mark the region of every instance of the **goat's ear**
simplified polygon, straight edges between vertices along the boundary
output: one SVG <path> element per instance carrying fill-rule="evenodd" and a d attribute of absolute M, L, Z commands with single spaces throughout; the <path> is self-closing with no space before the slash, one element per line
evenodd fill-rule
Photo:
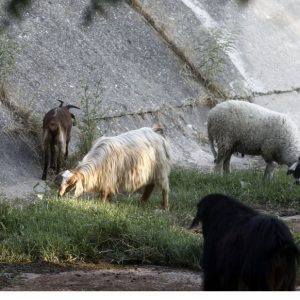
<path fill-rule="evenodd" d="M 78 174 L 76 182 L 74 195 L 76 198 L 80 196 L 81 196 L 84 191 L 83 187 L 83 183 L 84 179 L 83 176 L 79 176 L 82 174 Z"/>

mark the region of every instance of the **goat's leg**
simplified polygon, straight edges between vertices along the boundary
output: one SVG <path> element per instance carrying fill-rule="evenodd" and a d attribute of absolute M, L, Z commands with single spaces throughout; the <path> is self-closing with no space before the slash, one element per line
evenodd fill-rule
<path fill-rule="evenodd" d="M 162 196 L 163 200 L 162 203 L 163 209 L 167 210 L 169 206 L 168 199 L 169 190 L 167 189 L 162 189 Z"/>
<path fill-rule="evenodd" d="M 54 171 L 55 169 L 55 147 L 54 143 L 51 143 L 50 148 L 50 169 L 51 167 Z"/>
<path fill-rule="evenodd" d="M 110 192 L 107 197 L 108 201 L 111 202 L 112 202 L 112 194 Z"/>
<path fill-rule="evenodd" d="M 103 191 L 101 191 L 100 194 L 100 198 L 101 202 L 105 203 L 109 195 L 105 192 Z"/>
<path fill-rule="evenodd" d="M 141 199 L 142 203 L 146 203 L 148 201 L 151 194 L 153 190 L 155 185 L 154 184 L 150 184 L 146 186 Z"/>
<path fill-rule="evenodd" d="M 56 169 L 56 174 L 59 174 L 61 165 L 62 148 L 62 147 L 61 143 L 60 145 L 59 143 L 58 148 L 57 158 Z"/>
<path fill-rule="evenodd" d="M 68 149 L 69 141 L 67 141 L 66 144 L 65 152 L 64 156 L 64 160 L 67 160 L 68 156 Z"/>
<path fill-rule="evenodd" d="M 45 147 L 44 145 L 44 165 L 42 177 L 42 180 L 46 180 L 47 176 L 48 169 L 49 159 L 49 148 L 47 144 Z"/>
<path fill-rule="evenodd" d="M 163 209 L 168 210 L 169 205 L 168 201 L 169 193 L 169 185 L 168 174 L 161 174 L 161 180 L 159 182 L 160 187 L 162 191 L 162 205 Z"/>

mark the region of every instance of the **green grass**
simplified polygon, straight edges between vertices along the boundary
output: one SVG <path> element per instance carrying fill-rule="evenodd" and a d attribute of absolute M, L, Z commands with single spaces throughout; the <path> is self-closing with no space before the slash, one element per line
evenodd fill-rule
<path fill-rule="evenodd" d="M 168 212 L 158 212 L 151 209 L 141 207 L 135 203 L 102 204 L 95 201 L 85 200 L 80 201 L 69 199 L 53 199 L 48 201 L 43 201 L 27 207 L 15 208 L 2 204 L 0 214 L 0 224 L 2 228 L 0 238 L 0 262 L 25 262 L 35 261 L 64 262 L 79 261 L 94 262 L 101 260 L 119 263 L 140 263 L 181 266 L 197 268 L 200 252 L 200 241 L 199 237 L 175 225 Z"/>
<path fill-rule="evenodd" d="M 300 204 L 300 190 L 286 174 L 284 169 L 277 171 L 272 182 L 262 182 L 262 173 L 258 171 L 241 171 L 228 176 L 221 177 L 213 174 L 202 174 L 195 171 L 188 171 L 176 169 L 171 172 L 170 181 L 171 190 L 170 197 L 170 211 L 161 211 L 161 191 L 155 191 L 146 207 L 140 204 L 138 192 L 132 195 L 121 195 L 115 198 L 113 203 L 104 204 L 95 199 L 84 199 L 76 200 L 69 198 L 57 199 L 55 195 L 28 206 L 13 207 L 4 202 L 0 204 L 0 262 L 7 263 L 32 262 L 32 261 L 63 262 L 83 261 L 88 262 L 106 261 L 122 264 L 138 263 L 186 267 L 197 269 L 202 245 L 201 235 L 186 230 L 196 212 L 196 205 L 201 197 L 214 192 L 219 192 L 236 197 L 254 207 L 262 208 L 277 214 L 284 212 L 294 213 L 299 212 Z M 300 244 L 300 233 L 295 233 L 295 241 Z"/>
<path fill-rule="evenodd" d="M 222 177 L 217 174 L 202 174 L 196 171 L 191 171 L 173 170 L 170 180 L 171 184 L 171 194 L 170 196 L 171 210 L 179 215 L 181 211 L 190 212 L 195 212 L 196 205 L 200 198 L 211 193 L 222 193 L 236 198 L 253 207 L 269 210 L 280 215 L 295 213 L 300 213 L 300 187 L 295 185 L 291 177 L 286 175 L 286 169 L 283 168 L 276 171 L 272 181 L 262 181 L 263 172 L 259 170 L 249 170 L 239 171 Z"/>

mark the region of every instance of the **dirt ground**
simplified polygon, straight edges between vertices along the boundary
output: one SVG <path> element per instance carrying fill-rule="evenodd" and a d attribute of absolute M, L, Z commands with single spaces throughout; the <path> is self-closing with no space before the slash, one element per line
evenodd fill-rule
<path fill-rule="evenodd" d="M 0 286 L 2 286 L 2 291 L 197 291 L 201 290 L 201 273 L 187 270 L 152 266 L 140 267 L 142 266 L 119 267 L 108 265 L 91 265 L 64 266 L 44 263 L 42 264 L 32 264 L 17 266 L 3 266 L 0 278 Z"/>

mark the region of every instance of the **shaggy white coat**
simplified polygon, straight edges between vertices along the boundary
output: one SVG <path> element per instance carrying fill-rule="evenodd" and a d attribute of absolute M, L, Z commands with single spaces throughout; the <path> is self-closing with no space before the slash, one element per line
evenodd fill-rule
<path fill-rule="evenodd" d="M 216 166 L 216 170 L 222 172 L 230 172 L 230 157 L 235 152 L 251 155 L 261 155 L 267 164 L 265 172 L 265 177 L 271 177 L 274 169 L 274 162 L 290 166 L 297 161 L 300 154 L 300 137 L 298 129 L 295 124 L 287 115 L 275 112 L 258 105 L 243 101 L 230 100 L 219 104 L 210 111 L 208 117 L 208 135 L 212 151 L 215 158 Z M 214 147 L 214 143 L 216 143 L 218 151 L 217 153 Z"/>
<path fill-rule="evenodd" d="M 111 198 L 112 195 L 125 192 L 130 193 L 135 191 L 145 186 L 149 186 L 147 194 L 151 193 L 155 184 L 158 184 L 162 190 L 164 199 L 163 201 L 168 202 L 169 183 L 168 178 L 170 171 L 170 156 L 169 143 L 162 135 L 158 133 L 161 129 L 144 127 L 140 129 L 131 131 L 112 137 L 102 137 L 95 141 L 91 149 L 74 170 L 66 171 L 63 175 L 63 181 L 59 190 L 59 194 L 61 195 L 75 189 L 75 197 L 79 196 L 84 192 L 99 192 L 102 199 Z M 145 195 L 145 201 L 150 195 Z M 168 206 L 165 202 L 163 206 Z"/>

